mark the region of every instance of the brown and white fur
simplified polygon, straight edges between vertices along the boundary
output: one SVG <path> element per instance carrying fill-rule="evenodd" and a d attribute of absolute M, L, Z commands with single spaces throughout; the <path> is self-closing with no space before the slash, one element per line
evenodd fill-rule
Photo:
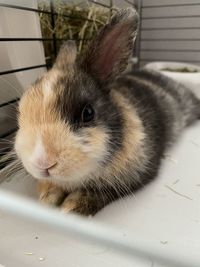
<path fill-rule="evenodd" d="M 148 71 L 122 74 L 132 53 L 134 41 L 137 33 L 138 15 L 134 9 L 126 9 L 118 12 L 112 19 L 97 35 L 84 55 L 77 58 L 75 45 L 71 42 L 67 42 L 61 49 L 53 68 L 49 71 L 26 91 L 19 104 L 19 129 L 16 136 L 15 149 L 26 170 L 38 180 L 39 199 L 46 203 L 59 206 L 66 212 L 73 211 L 85 215 L 94 214 L 110 202 L 131 193 L 153 179 L 157 174 L 161 159 L 165 150 L 177 137 L 184 127 L 200 117 L 199 102 L 191 92 L 159 74 Z"/>

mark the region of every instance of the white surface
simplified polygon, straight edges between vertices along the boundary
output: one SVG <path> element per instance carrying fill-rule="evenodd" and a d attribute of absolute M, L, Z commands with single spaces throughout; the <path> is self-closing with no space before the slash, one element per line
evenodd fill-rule
<path fill-rule="evenodd" d="M 37 223 L 44 227 L 49 227 L 54 231 L 64 236 L 71 237 L 81 240 L 88 243 L 98 244 L 104 247 L 110 247 L 122 254 L 122 252 L 129 257 L 135 257 L 148 260 L 151 258 L 162 264 L 164 263 L 173 267 L 186 267 L 191 266 L 196 267 L 200 266 L 199 250 L 194 251 L 192 247 L 187 246 L 187 250 L 184 251 L 182 247 L 177 247 L 168 246 L 164 249 L 156 240 L 147 238 L 146 236 L 137 235 L 135 232 L 134 236 L 130 234 L 124 238 L 117 228 L 107 224 L 75 215 L 69 214 L 68 215 L 61 213 L 59 209 L 44 207 L 38 203 L 27 199 L 2 190 L 0 190 L 0 209 L 5 212 L 9 212 L 21 219 L 23 218 L 32 223 Z M 25 255 L 33 255 L 33 252 L 26 252 Z"/>
<path fill-rule="evenodd" d="M 178 247 L 187 253 L 187 246 L 192 251 L 198 253 L 200 248 L 200 140 L 200 121 L 197 124 L 186 130 L 171 150 L 167 152 L 167 157 L 163 161 L 158 178 L 144 189 L 137 192 L 134 196 L 115 202 L 104 209 L 91 219 L 106 223 L 118 229 L 119 233 L 125 239 L 131 235 L 135 235 L 152 239 L 156 242 L 165 250 Z M 109 247 L 100 247 L 83 243 L 79 240 L 75 240 L 68 236 L 60 236 L 46 227 L 41 227 L 35 223 L 31 224 L 4 213 L 0 213 L 0 237 L 2 242 L 0 242 L 0 264 L 10 267 L 23 267 L 28 266 L 35 267 L 39 266 L 52 267 L 56 266 L 79 267 L 93 266 L 98 267 L 102 266 L 109 267 L 130 267 L 134 266 L 141 267 L 166 267 L 166 265 L 161 265 L 154 262 L 152 258 L 146 261 L 126 257 L 117 253 Z M 2 187 L 26 196 L 35 197 L 35 181 L 24 177 L 15 177 L 9 182 L 5 182 Z M 181 196 L 169 189 L 169 187 L 177 192 L 186 196 Z M 34 253 L 28 256 L 27 253 Z M 38 239 L 34 239 L 37 235 Z"/>

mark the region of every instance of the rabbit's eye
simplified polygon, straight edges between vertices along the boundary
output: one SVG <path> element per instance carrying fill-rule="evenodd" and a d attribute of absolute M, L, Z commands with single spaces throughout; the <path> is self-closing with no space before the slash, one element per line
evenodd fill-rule
<path fill-rule="evenodd" d="M 93 120 L 95 112 L 94 111 L 93 107 L 89 104 L 88 104 L 83 108 L 82 112 L 81 117 L 82 122 L 86 123 L 91 121 L 92 120 Z"/>

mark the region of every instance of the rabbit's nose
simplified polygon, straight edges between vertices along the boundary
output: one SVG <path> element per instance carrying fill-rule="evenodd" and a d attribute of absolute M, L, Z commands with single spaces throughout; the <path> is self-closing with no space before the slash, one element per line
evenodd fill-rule
<path fill-rule="evenodd" d="M 57 160 L 56 160 L 54 155 L 49 155 L 46 151 L 43 143 L 41 139 L 37 140 L 35 147 L 31 156 L 30 161 L 33 166 L 38 169 L 39 172 L 46 175 L 47 176 L 49 175 L 49 171 L 57 164 Z"/>

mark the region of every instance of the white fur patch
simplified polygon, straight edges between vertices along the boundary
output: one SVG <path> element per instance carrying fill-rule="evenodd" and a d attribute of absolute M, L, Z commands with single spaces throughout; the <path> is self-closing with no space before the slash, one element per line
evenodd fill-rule
<path fill-rule="evenodd" d="M 44 94 L 44 98 L 47 99 L 47 98 L 50 94 L 52 90 L 52 82 L 50 80 L 46 80 L 44 84 L 43 90 Z"/>
<path fill-rule="evenodd" d="M 45 153 L 46 155 L 45 149 L 42 142 L 41 137 L 40 139 L 40 136 L 36 142 L 35 147 L 31 156 L 31 161 L 34 165 L 38 165 L 38 161 L 39 161 L 45 158 Z"/>
<path fill-rule="evenodd" d="M 47 73 L 45 78 L 43 82 L 43 86 L 44 100 L 46 100 L 51 96 L 55 85 L 57 81 L 60 74 L 59 72 L 54 70 L 53 72 L 53 70 L 48 73 Z"/>

